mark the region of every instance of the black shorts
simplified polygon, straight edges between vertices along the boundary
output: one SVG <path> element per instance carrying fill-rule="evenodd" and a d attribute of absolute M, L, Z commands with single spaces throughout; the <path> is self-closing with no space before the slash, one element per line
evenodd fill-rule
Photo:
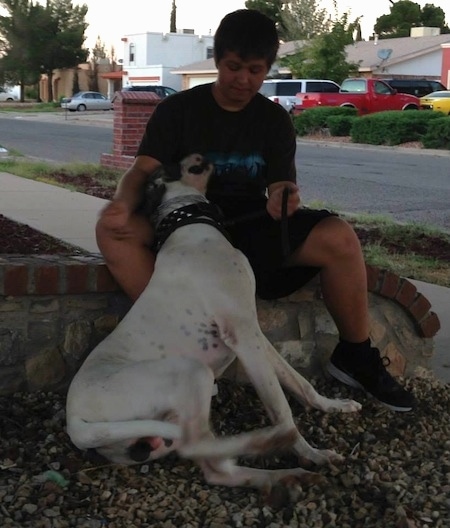
<path fill-rule="evenodd" d="M 239 220 L 227 226 L 227 230 L 235 247 L 239 249 L 247 256 L 255 274 L 256 282 L 256 294 L 263 299 L 275 299 L 291 294 L 307 283 L 319 272 L 321 268 L 304 266 L 286 267 L 282 243 L 282 223 L 273 219 L 265 212 L 261 210 L 261 216 L 251 219 Z M 292 252 L 304 242 L 316 224 L 325 218 L 336 215 L 328 210 L 320 210 L 300 209 L 288 219 L 289 248 Z"/>

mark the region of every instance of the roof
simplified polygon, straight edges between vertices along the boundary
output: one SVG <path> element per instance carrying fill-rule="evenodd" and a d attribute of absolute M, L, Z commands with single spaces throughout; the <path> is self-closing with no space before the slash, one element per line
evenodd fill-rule
<path fill-rule="evenodd" d="M 360 63 L 360 70 L 376 71 L 382 63 L 383 67 L 392 66 L 437 51 L 441 50 L 441 44 L 450 43 L 450 34 L 444 34 L 433 36 L 407 37 L 385 39 L 381 39 L 377 41 L 360 41 L 346 47 L 347 55 L 347 61 Z M 383 61 L 376 54 L 382 49 L 392 50 L 389 57 Z"/>
<path fill-rule="evenodd" d="M 360 64 L 360 71 L 371 71 L 375 72 L 381 64 L 381 60 L 377 54 L 380 49 L 388 49 L 392 50 L 389 58 L 383 61 L 383 67 L 390 66 L 428 54 L 440 50 L 441 44 L 450 43 L 450 34 L 444 34 L 433 36 L 408 37 L 385 39 L 379 39 L 376 44 L 374 40 L 366 41 L 358 41 L 346 47 L 347 57 L 347 61 Z M 217 69 L 213 58 L 186 65 L 173 70 L 172 73 L 183 74 L 191 74 L 195 73 L 199 74 L 216 73 Z M 278 56 L 281 57 L 292 54 L 305 45 L 307 41 L 292 41 L 280 44 Z"/>
<path fill-rule="evenodd" d="M 128 73 L 125 71 L 120 70 L 118 71 L 108 72 L 101 74 L 100 75 L 101 78 L 113 80 L 121 80 L 124 74 L 125 75 Z"/>

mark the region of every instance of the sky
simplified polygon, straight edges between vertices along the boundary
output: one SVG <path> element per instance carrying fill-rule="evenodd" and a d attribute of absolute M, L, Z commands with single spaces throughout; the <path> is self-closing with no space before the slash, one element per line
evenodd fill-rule
<path fill-rule="evenodd" d="M 108 51 L 114 45 L 116 57 L 121 58 L 123 54 L 123 45 L 121 41 L 121 37 L 135 33 L 152 32 L 169 32 L 170 14 L 173 0 L 122 0 L 121 2 L 108 0 L 73 0 L 73 5 L 87 4 L 88 8 L 86 20 L 89 26 L 86 32 L 86 46 L 92 48 L 95 44 L 98 35 Z M 176 0 L 177 11 L 176 15 L 177 29 L 194 29 L 196 34 L 213 34 L 223 17 L 229 12 L 245 7 L 245 0 Z M 373 0 L 369 2 L 365 0 L 337 0 L 338 16 L 349 11 L 351 20 L 361 16 L 362 34 L 363 38 L 367 40 L 373 33 L 373 27 L 378 17 L 390 13 L 391 3 L 387 0 Z M 423 7 L 427 2 L 442 8 L 446 14 L 446 21 L 450 26 L 450 0 L 412 0 Z M 333 2 L 329 0 L 318 0 L 319 6 L 328 9 L 334 18 Z"/>

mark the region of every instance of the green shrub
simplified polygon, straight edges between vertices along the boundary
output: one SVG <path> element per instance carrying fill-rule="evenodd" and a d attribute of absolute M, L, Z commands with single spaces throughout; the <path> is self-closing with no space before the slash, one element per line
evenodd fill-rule
<path fill-rule="evenodd" d="M 351 128 L 355 120 L 359 118 L 356 116 L 336 115 L 334 116 L 329 116 L 326 122 L 331 136 L 349 136 Z"/>
<path fill-rule="evenodd" d="M 417 111 L 409 110 L 411 111 L 389 111 L 379 112 L 364 116 L 352 125 L 351 136 L 353 142 L 381 145 L 396 145 L 407 142 L 421 140 L 424 134 L 427 132 L 430 122 L 441 116 L 439 112 Z"/>
<path fill-rule="evenodd" d="M 379 145 L 384 143 L 384 129 L 378 126 L 377 120 L 372 119 L 375 114 L 363 116 L 355 120 L 350 131 L 351 141 L 357 143 L 363 143 Z"/>
<path fill-rule="evenodd" d="M 301 136 L 311 133 L 317 132 L 327 127 L 327 121 L 330 116 L 357 116 L 357 112 L 354 108 L 331 107 L 323 107 L 312 108 L 303 111 L 298 115 L 293 117 L 293 121 L 297 134 Z"/>
<path fill-rule="evenodd" d="M 422 138 L 422 143 L 425 148 L 444 149 L 450 150 L 450 117 L 446 116 L 441 117 L 439 112 L 432 112 L 438 115 L 438 119 L 433 120 L 433 122 L 429 124 L 427 131 Z"/>
<path fill-rule="evenodd" d="M 24 94 L 26 99 L 34 100 L 38 100 L 39 98 L 39 94 L 37 88 L 34 86 L 26 86 L 24 92 L 25 90 L 25 94 Z"/>

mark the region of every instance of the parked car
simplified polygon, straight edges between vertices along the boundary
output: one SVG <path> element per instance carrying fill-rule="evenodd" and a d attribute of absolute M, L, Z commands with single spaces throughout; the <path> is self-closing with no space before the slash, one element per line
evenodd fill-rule
<path fill-rule="evenodd" d="M 130 85 L 123 88 L 122 91 L 137 91 L 152 92 L 159 96 L 162 99 L 177 92 L 176 90 L 170 87 L 159 85 Z"/>
<path fill-rule="evenodd" d="M 450 116 L 450 90 L 442 90 L 433 92 L 425 96 L 420 98 L 420 105 L 421 109 L 439 111 L 443 112 Z"/>
<path fill-rule="evenodd" d="M 343 81 L 339 93 L 315 93 L 297 94 L 297 101 L 294 107 L 293 114 L 297 115 L 303 110 L 320 106 L 335 106 L 348 107 L 357 109 L 359 115 L 363 115 L 381 111 L 392 110 L 418 110 L 420 106 L 420 99 L 410 94 L 399 93 L 384 82 L 378 79 L 372 78 L 350 78 Z"/>
<path fill-rule="evenodd" d="M 421 79 L 399 79 L 393 78 L 391 79 L 381 79 L 389 84 L 392 88 L 396 89 L 400 93 L 405 93 L 413 95 L 420 98 L 432 92 L 440 90 L 445 90 L 447 89 L 441 82 L 433 80 Z"/>
<path fill-rule="evenodd" d="M 18 101 L 19 99 L 15 93 L 11 92 L 6 89 L 2 87 L 0 87 L 0 102 L 11 102 Z"/>
<path fill-rule="evenodd" d="M 113 107 L 111 100 L 99 92 L 91 91 L 81 91 L 68 98 L 62 98 L 61 103 L 61 107 L 70 111 L 102 110 L 111 110 Z"/>
<path fill-rule="evenodd" d="M 331 80 L 315 79 L 268 79 L 263 82 L 259 92 L 273 101 L 283 106 L 289 112 L 291 112 L 296 101 L 296 93 L 320 92 L 331 93 L 338 92 L 340 88 L 338 84 Z"/>

